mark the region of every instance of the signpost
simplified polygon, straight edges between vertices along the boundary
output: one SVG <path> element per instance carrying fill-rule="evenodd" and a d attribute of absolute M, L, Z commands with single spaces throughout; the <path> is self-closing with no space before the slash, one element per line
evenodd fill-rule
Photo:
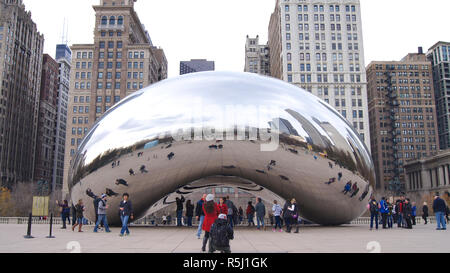
<path fill-rule="evenodd" d="M 49 196 L 34 196 L 33 198 L 33 202 L 32 215 L 35 216 L 48 216 L 49 210 Z"/>

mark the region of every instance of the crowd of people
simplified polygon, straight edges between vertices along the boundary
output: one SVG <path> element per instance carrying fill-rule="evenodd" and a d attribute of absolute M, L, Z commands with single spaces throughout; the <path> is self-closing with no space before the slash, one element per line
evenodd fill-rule
<path fill-rule="evenodd" d="M 66 222 L 67 220 L 70 225 L 70 213 L 72 209 L 72 230 L 73 232 L 78 225 L 78 232 L 83 232 L 82 227 L 87 221 L 84 217 L 85 207 L 82 198 L 75 204 L 73 205 L 71 210 L 66 199 L 62 203 L 55 201 L 60 208 L 63 224 L 62 229 L 67 229 Z M 108 225 L 107 218 L 107 210 L 109 209 L 109 205 L 107 205 L 107 194 L 102 194 L 101 197 L 94 198 L 94 207 L 96 219 L 95 222 L 94 232 L 97 233 L 99 229 L 103 229 L 104 227 L 106 233 L 111 232 Z M 129 198 L 129 193 L 124 193 L 118 208 L 118 212 L 122 223 L 122 227 L 119 235 L 122 236 L 131 234 L 128 228 L 129 220 L 134 218 L 132 204 Z"/>
<path fill-rule="evenodd" d="M 406 196 L 401 196 L 399 199 L 392 203 L 383 196 L 379 202 L 372 196 L 367 206 L 367 208 L 370 213 L 370 231 L 374 228 L 378 230 L 380 224 L 383 229 L 392 229 L 395 223 L 398 228 L 412 229 L 416 224 L 416 217 L 418 216 L 416 203 L 405 197 Z M 444 200 L 436 192 L 432 206 L 433 211 L 436 217 L 437 230 L 446 230 L 446 225 L 449 220 L 449 208 Z M 425 225 L 428 224 L 429 210 L 428 204 L 424 201 L 422 208 L 422 217 Z"/>
<path fill-rule="evenodd" d="M 209 242 L 208 252 L 220 251 L 226 253 L 231 253 L 229 241 L 234 238 L 234 226 L 239 225 L 243 222 L 244 211 L 241 207 L 237 208 L 230 199 L 229 196 L 220 198 L 218 203 L 214 202 L 214 194 L 204 194 L 195 207 L 189 199 L 186 203 L 186 210 L 187 226 L 191 227 L 194 215 L 199 223 L 196 235 L 200 240 L 202 231 L 204 231 L 201 251 L 206 252 L 206 246 Z M 367 208 L 370 213 L 370 231 L 374 228 L 378 230 L 380 225 L 385 229 L 392 229 L 396 224 L 398 228 L 412 229 L 416 225 L 417 209 L 416 203 L 403 196 L 392 203 L 383 196 L 379 202 L 372 196 L 369 201 Z M 287 233 L 291 233 L 292 228 L 296 228 L 295 233 L 299 233 L 299 226 L 301 222 L 298 205 L 295 199 L 287 200 L 283 207 L 275 200 L 269 213 L 273 232 L 283 232 L 283 224 Z M 258 197 L 255 207 L 250 200 L 245 212 L 248 220 L 248 227 L 256 226 L 257 230 L 266 230 L 265 218 L 267 211 L 262 199 Z M 107 204 L 107 194 L 103 194 L 99 197 L 94 199 L 94 205 L 96 216 L 94 232 L 98 232 L 98 228 L 104 228 L 107 233 L 111 232 L 109 228 L 106 215 L 109 208 Z M 124 192 L 118 210 L 122 225 L 120 236 L 129 235 L 128 222 L 133 219 L 133 207 L 128 194 Z M 449 209 L 445 201 L 436 193 L 432 206 L 432 210 L 436 216 L 437 230 L 446 230 L 446 226 L 449 219 Z M 82 198 L 72 207 L 72 232 L 78 225 L 78 232 L 83 232 L 84 219 L 83 214 L 85 209 Z M 66 229 L 66 220 L 70 225 L 70 207 L 65 199 L 62 203 L 56 202 L 61 209 L 61 215 L 63 222 L 62 228 Z M 187 200 L 182 196 L 176 198 L 177 226 L 183 226 L 183 204 Z M 422 205 L 422 216 L 425 225 L 428 224 L 429 210 L 427 202 Z M 171 221 L 164 214 L 162 222 Z M 254 221 L 255 215 L 257 224 Z"/>

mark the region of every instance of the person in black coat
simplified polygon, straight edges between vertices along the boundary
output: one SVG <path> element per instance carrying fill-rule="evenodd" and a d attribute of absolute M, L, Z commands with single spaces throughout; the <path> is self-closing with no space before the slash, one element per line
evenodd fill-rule
<path fill-rule="evenodd" d="M 181 196 L 181 198 L 177 197 L 176 199 L 177 211 L 176 209 L 177 217 L 177 226 L 182 226 L 182 221 L 181 221 L 183 209 L 183 204 L 185 201 L 184 196 Z"/>
<path fill-rule="evenodd" d="M 198 226 L 197 235 L 198 239 L 200 239 L 202 231 L 202 226 L 204 219 L 205 215 L 203 209 L 203 205 L 205 201 L 207 195 L 205 194 L 203 194 L 202 199 L 198 201 L 196 205 L 195 212 L 196 220 L 197 220 L 199 224 Z"/>
<path fill-rule="evenodd" d="M 435 214 L 436 218 L 437 226 L 436 230 L 446 230 L 446 224 L 445 215 L 447 212 L 447 208 L 446 204 L 444 200 L 440 198 L 438 193 L 436 193 L 434 202 L 433 203 L 433 210 Z M 442 225 L 442 229 L 441 227 Z"/>
<path fill-rule="evenodd" d="M 411 223 L 412 217 L 412 207 L 409 199 L 406 199 L 405 202 L 405 206 L 403 211 L 404 215 L 404 219 L 406 220 L 407 229 L 412 229 L 412 221 Z"/>
<path fill-rule="evenodd" d="M 427 219 L 429 215 L 429 209 L 426 202 L 424 202 L 422 210 L 423 212 L 422 217 L 424 221 L 425 226 L 428 222 Z"/>
<path fill-rule="evenodd" d="M 119 212 L 122 223 L 122 228 L 119 236 L 123 236 L 125 232 L 126 232 L 127 237 L 130 233 L 128 229 L 128 223 L 129 219 L 133 219 L 134 218 L 132 204 L 130 200 L 129 201 L 129 196 L 128 192 L 123 194 L 123 199 L 120 203 L 119 208 Z"/>
<path fill-rule="evenodd" d="M 292 214 L 292 210 L 290 210 L 290 208 L 292 209 L 292 206 L 291 201 L 287 200 L 283 208 L 283 213 L 282 211 L 284 222 L 285 220 L 286 226 L 286 232 L 290 233 L 291 232 Z"/>
<path fill-rule="evenodd" d="M 220 251 L 223 253 L 231 253 L 229 241 L 234 239 L 234 232 L 231 226 L 228 222 L 226 214 L 220 214 L 214 223 L 211 227 L 210 233 L 209 252 L 210 254 L 216 251 Z"/>
<path fill-rule="evenodd" d="M 192 227 L 192 220 L 194 213 L 194 206 L 191 201 L 192 200 L 187 200 L 186 205 L 186 212 L 187 222 L 187 226 Z"/>

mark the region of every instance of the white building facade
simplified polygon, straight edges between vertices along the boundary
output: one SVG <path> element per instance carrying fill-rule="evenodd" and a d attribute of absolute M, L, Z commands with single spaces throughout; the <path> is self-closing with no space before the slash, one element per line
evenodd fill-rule
<path fill-rule="evenodd" d="M 257 73 L 257 74 L 266 75 L 270 76 L 270 61 L 269 48 L 267 44 L 259 44 L 259 36 L 256 36 L 256 38 L 251 38 L 247 35 L 246 41 L 245 52 L 245 65 L 244 72 Z"/>
<path fill-rule="evenodd" d="M 370 150 L 370 141 L 367 96 L 367 83 L 365 69 L 361 12 L 359 0 L 277 0 L 275 10 L 271 17 L 269 28 L 269 39 L 271 75 L 301 87 L 326 101 L 343 115 L 355 127 Z"/>

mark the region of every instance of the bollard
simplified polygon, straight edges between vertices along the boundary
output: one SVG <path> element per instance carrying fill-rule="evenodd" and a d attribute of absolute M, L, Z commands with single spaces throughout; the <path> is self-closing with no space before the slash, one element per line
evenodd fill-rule
<path fill-rule="evenodd" d="M 27 231 L 27 235 L 23 237 L 27 239 L 33 238 L 35 237 L 31 236 L 31 232 L 32 218 L 32 213 L 29 213 L 28 226 Z"/>
<path fill-rule="evenodd" d="M 52 231 L 53 217 L 53 213 L 51 213 L 50 220 L 50 227 L 49 236 L 45 237 L 48 238 L 54 238 L 56 237 L 52 236 Z"/>

